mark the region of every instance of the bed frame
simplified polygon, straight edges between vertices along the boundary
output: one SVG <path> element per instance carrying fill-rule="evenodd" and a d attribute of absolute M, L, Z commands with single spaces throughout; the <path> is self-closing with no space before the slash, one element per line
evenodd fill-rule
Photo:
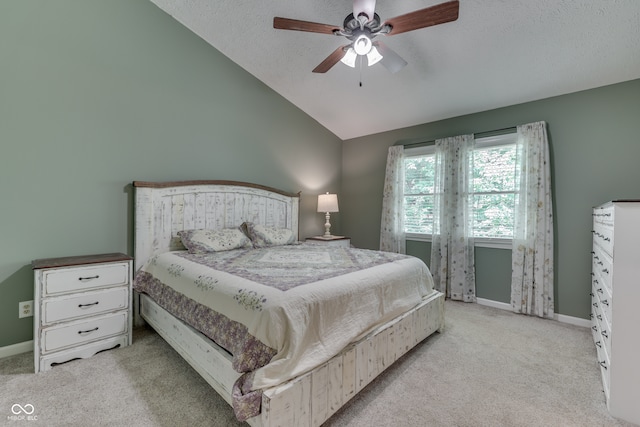
<path fill-rule="evenodd" d="M 444 325 L 444 294 L 437 293 L 428 297 L 415 307 L 376 329 L 360 340 L 347 346 L 341 353 L 309 372 L 277 386 L 263 390 L 261 414 L 246 421 L 252 427 L 299 426 L 319 426 L 397 359 L 434 332 L 442 330 Z M 288 193 L 260 185 L 230 181 L 195 181 L 156 183 L 135 181 L 135 271 L 141 268 L 148 259 L 156 254 L 182 248 L 176 232 L 184 229 L 203 228 L 217 229 L 237 227 L 246 221 L 264 225 L 292 229 L 298 238 L 299 194 Z M 141 318 L 149 324 L 230 404 L 232 386 L 240 374 L 233 370 L 231 356 L 205 336 L 171 315 L 145 295 L 135 295 L 136 324 L 142 323 Z"/>

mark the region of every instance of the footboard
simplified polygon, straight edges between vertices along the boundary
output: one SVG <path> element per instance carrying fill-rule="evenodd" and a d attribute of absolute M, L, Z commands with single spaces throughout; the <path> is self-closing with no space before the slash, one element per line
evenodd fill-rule
<path fill-rule="evenodd" d="M 395 361 L 427 337 L 437 331 L 442 331 L 444 326 L 444 294 L 437 293 L 425 300 L 418 306 L 377 329 L 361 340 L 349 346 L 329 361 L 310 372 L 281 385 L 264 391 L 260 416 L 249 419 L 248 423 L 252 426 L 272 427 L 281 426 L 319 426 Z"/>
<path fill-rule="evenodd" d="M 381 326 L 359 341 L 350 345 L 326 363 L 303 375 L 278 386 L 263 391 L 261 414 L 246 421 L 253 427 L 319 426 L 395 361 L 434 332 L 443 330 L 444 324 L 444 295 L 438 292 L 433 294 L 416 307 Z M 141 295 L 141 315 L 228 403 L 232 402 L 231 392 L 234 382 L 241 375 L 231 369 L 231 356 L 225 351 L 203 335 L 171 315 L 145 295 Z"/>

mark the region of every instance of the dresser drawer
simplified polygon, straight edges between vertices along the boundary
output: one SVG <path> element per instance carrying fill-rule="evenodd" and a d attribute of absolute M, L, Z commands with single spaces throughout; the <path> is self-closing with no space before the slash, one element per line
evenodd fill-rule
<path fill-rule="evenodd" d="M 610 359 L 609 355 L 603 347 L 597 347 L 597 361 L 600 369 L 605 396 L 606 400 L 608 401 L 610 394 L 610 375 L 611 368 Z"/>
<path fill-rule="evenodd" d="M 606 287 L 602 287 L 594 290 L 596 291 L 598 299 L 598 302 L 603 319 L 605 319 L 608 325 L 612 326 L 612 309 L 611 311 L 612 303 L 612 296 L 608 293 L 608 289 Z"/>
<path fill-rule="evenodd" d="M 41 339 L 41 346 L 42 354 L 72 346 L 74 346 L 127 332 L 127 323 L 128 313 L 124 311 L 117 313 L 111 314 L 89 319 L 43 329 Z"/>
<path fill-rule="evenodd" d="M 112 264 L 91 265 L 73 268 L 59 269 L 44 271 L 42 280 L 44 296 L 88 290 L 103 287 L 124 285 L 128 283 L 129 277 L 129 263 L 114 263 Z"/>
<path fill-rule="evenodd" d="M 607 253 L 611 256 L 613 256 L 614 235 L 613 228 L 602 224 L 594 223 L 593 238 L 593 242 L 598 245 Z"/>
<path fill-rule="evenodd" d="M 612 293 L 613 273 L 613 262 L 611 257 L 599 245 L 594 245 L 593 252 L 592 272 L 594 273 L 599 285 L 607 288 L 610 295 Z"/>
<path fill-rule="evenodd" d="M 48 298 L 43 301 L 42 314 L 42 321 L 43 325 L 47 325 L 61 321 L 68 320 L 105 313 L 127 308 L 129 301 L 129 291 L 128 287 L 119 287 L 89 292 L 63 297 Z"/>

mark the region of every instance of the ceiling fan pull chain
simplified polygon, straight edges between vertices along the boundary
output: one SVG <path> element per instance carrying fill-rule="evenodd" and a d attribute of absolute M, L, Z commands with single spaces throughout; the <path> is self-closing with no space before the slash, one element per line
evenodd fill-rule
<path fill-rule="evenodd" d="M 359 60 L 359 69 L 360 77 L 359 86 L 362 87 L 362 66 L 363 60 L 364 62 L 363 56 L 360 55 L 358 56 Z"/>

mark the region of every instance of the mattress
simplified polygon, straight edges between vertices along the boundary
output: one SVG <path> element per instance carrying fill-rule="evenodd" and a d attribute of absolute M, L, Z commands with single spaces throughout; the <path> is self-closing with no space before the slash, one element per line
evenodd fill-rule
<path fill-rule="evenodd" d="M 186 251 L 174 251 L 156 255 L 136 274 L 133 288 L 148 295 L 169 312 L 194 327 L 231 353 L 235 370 L 246 373 L 234 389 L 234 408 L 238 417 L 235 399 L 257 402 L 255 392 L 281 383 L 302 374 L 327 361 L 350 343 L 364 336 L 373 329 L 417 305 L 434 291 L 431 275 L 425 264 L 417 258 L 400 254 L 360 249 L 301 244 L 253 249 L 239 249 L 215 253 L 193 254 Z"/>

